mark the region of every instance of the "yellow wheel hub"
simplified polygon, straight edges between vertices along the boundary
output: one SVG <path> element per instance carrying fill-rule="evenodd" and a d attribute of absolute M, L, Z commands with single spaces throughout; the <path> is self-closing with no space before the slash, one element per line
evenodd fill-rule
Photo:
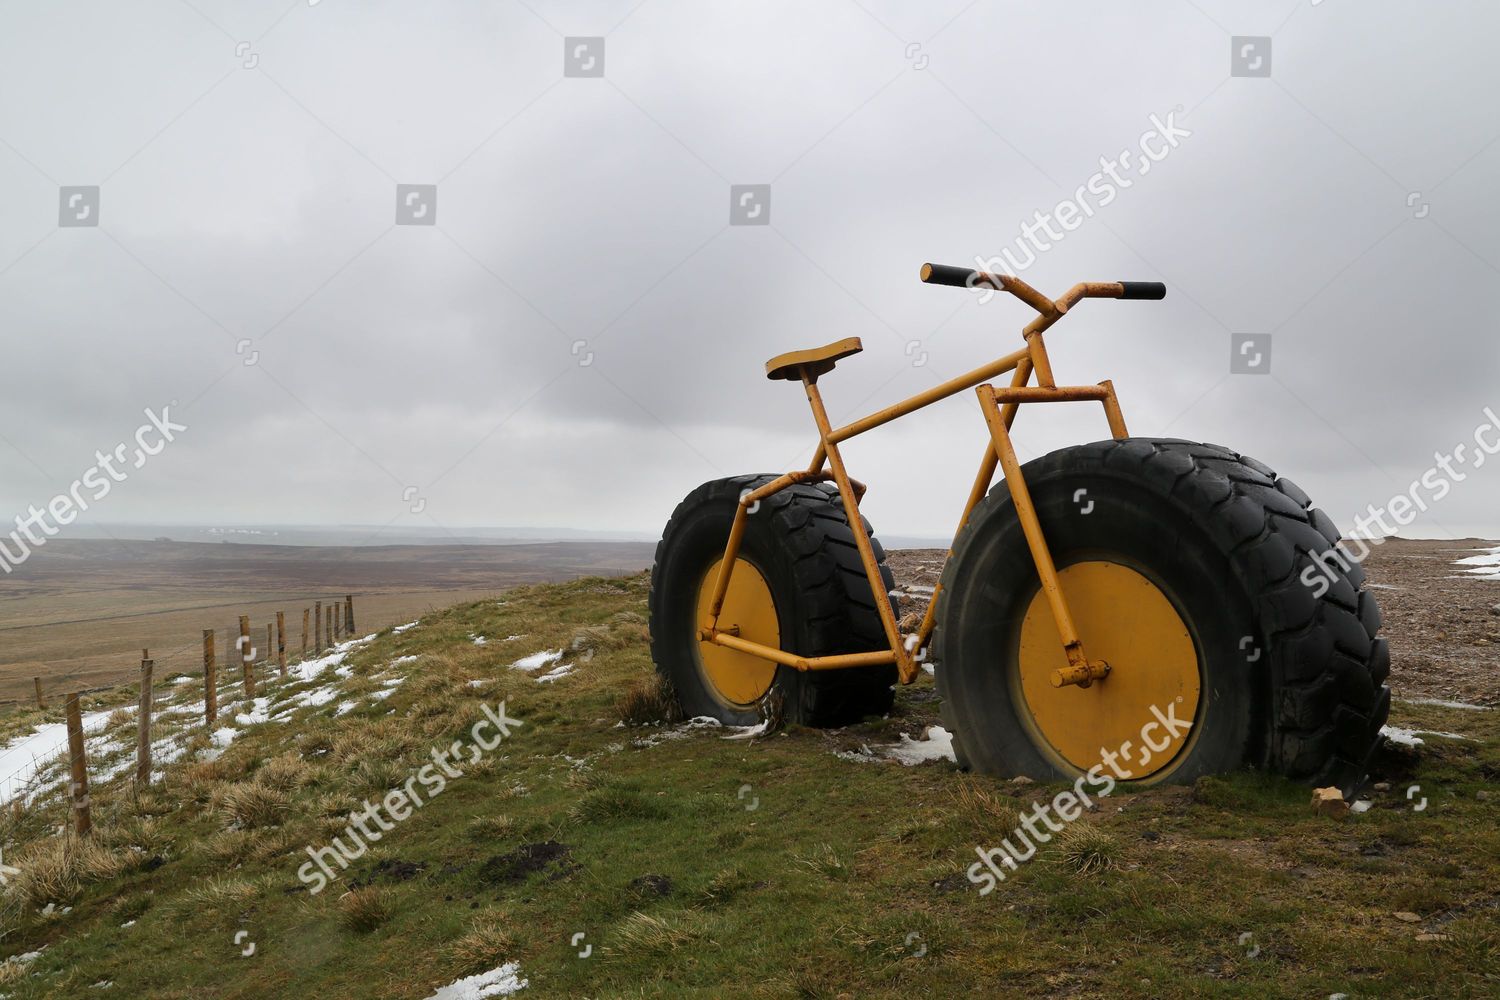
<path fill-rule="evenodd" d="M 1105 661 L 1113 668 L 1108 676 L 1087 686 L 1053 687 L 1050 674 L 1067 663 L 1047 598 L 1040 590 L 1032 601 L 1022 623 L 1019 652 L 1020 686 L 1033 734 L 1074 767 L 1084 771 L 1102 763 L 1103 752 L 1117 753 L 1119 769 L 1135 780 L 1157 774 L 1170 765 L 1196 731 L 1196 726 L 1144 760 L 1143 729 L 1156 720 L 1153 705 L 1165 714 L 1172 705 L 1177 720 L 1197 720 L 1201 680 L 1196 647 L 1189 630 L 1165 594 L 1147 578 L 1133 569 L 1108 561 L 1086 561 L 1059 570 L 1058 578 L 1088 659 Z M 1149 729 L 1146 738 L 1158 746 L 1171 737 L 1160 724 Z"/>
<path fill-rule="evenodd" d="M 743 558 L 737 558 L 718 621 L 720 631 L 736 627 L 741 638 L 774 648 L 781 648 L 779 621 L 770 589 L 759 570 Z M 776 664 L 751 654 L 700 641 L 696 643 L 701 670 L 711 690 L 722 700 L 736 706 L 745 707 L 754 704 L 769 690 L 776 672 Z M 700 585 L 697 607 L 697 623 L 707 625 L 721 558 L 709 568 Z"/>

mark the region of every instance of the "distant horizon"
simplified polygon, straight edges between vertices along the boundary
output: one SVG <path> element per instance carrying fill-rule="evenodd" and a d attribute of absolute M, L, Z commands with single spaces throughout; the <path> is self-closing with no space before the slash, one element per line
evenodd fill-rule
<path fill-rule="evenodd" d="M 53 539 L 154 541 L 164 537 L 174 542 L 259 544 L 346 545 L 345 541 L 295 541 L 296 536 L 370 533 L 370 544 L 398 545 L 540 543 L 559 541 L 633 542 L 655 543 L 660 531 L 536 525 L 458 525 L 438 527 L 399 527 L 344 522 L 331 524 L 258 522 L 234 523 L 143 522 L 122 521 L 73 526 Z M 876 536 L 886 548 L 947 548 L 952 536 L 909 532 L 877 532 Z M 1344 537 L 1377 542 L 1395 540 L 1500 542 L 1500 536 L 1481 534 L 1448 535 L 1420 533 L 1375 536 L 1346 532 Z M 213 535 L 209 538 L 175 537 L 173 533 Z M 257 540 L 269 537 L 278 539 L 274 542 Z"/>

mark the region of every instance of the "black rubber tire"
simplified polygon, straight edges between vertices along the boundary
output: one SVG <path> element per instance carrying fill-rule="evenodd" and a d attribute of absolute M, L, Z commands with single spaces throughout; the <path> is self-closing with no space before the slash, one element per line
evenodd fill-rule
<path fill-rule="evenodd" d="M 784 650 L 806 656 L 888 649 L 884 631 L 838 490 L 831 483 L 793 486 L 763 501 L 748 518 L 740 554 L 762 572 L 775 603 Z M 735 707 L 713 692 L 701 673 L 698 656 L 696 605 L 703 574 L 722 556 L 738 501 L 742 494 L 777 477 L 765 473 L 707 482 L 688 495 L 673 512 L 656 550 L 648 602 L 653 659 L 660 674 L 672 684 L 687 716 L 709 716 L 729 725 L 755 724 L 761 715 L 759 706 Z M 778 666 L 769 694 L 780 692 L 785 721 L 815 726 L 839 726 L 890 711 L 894 696 L 895 668 L 890 666 L 804 672 Z M 890 602 L 893 580 L 882 548 L 871 532 L 871 542 L 884 582 L 883 600 Z"/>
<path fill-rule="evenodd" d="M 1198 644 L 1202 701 L 1188 745 L 1161 778 L 1175 782 L 1252 765 L 1313 784 L 1351 789 L 1362 778 L 1389 711 L 1389 650 L 1377 634 L 1381 616 L 1356 561 L 1334 557 L 1340 532 L 1298 487 L 1261 463 L 1222 447 L 1179 440 L 1130 438 L 1061 449 L 1025 465 L 1023 473 L 1058 568 L 1087 559 L 1107 558 L 1143 572 L 1172 601 Z M 960 765 L 995 774 L 1052 778 L 1074 775 L 1034 745 L 1021 724 L 1010 685 L 1020 620 L 1040 585 L 1006 485 L 1000 482 L 976 508 L 944 569 L 933 649 L 937 683 Z M 1318 558 L 1328 567 L 1326 588 L 1309 586 Z M 1075 495 L 1082 488 L 1095 505 L 1085 517 Z"/>

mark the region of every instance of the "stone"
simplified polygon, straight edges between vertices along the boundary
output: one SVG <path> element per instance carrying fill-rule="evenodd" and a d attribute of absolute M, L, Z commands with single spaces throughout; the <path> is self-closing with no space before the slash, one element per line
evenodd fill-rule
<path fill-rule="evenodd" d="M 1337 818 L 1344 818 L 1350 812 L 1350 805 L 1344 798 L 1342 791 L 1334 786 L 1314 789 L 1311 804 L 1314 811 L 1319 813 Z"/>
<path fill-rule="evenodd" d="M 1419 922 L 1421 919 L 1418 914 L 1408 911 L 1397 911 L 1392 914 L 1395 918 L 1404 922 L 1413 923 Z"/>

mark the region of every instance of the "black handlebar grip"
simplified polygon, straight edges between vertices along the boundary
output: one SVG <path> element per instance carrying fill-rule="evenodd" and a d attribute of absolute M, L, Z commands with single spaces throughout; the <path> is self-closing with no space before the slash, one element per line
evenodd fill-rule
<path fill-rule="evenodd" d="M 971 282 L 976 273 L 975 269 L 956 266 L 925 263 L 920 270 L 920 278 L 924 283 L 944 285 L 959 287 L 971 287 Z"/>
<path fill-rule="evenodd" d="M 1135 299 L 1158 300 L 1164 299 L 1166 294 L 1166 286 L 1160 282 L 1144 282 L 1122 281 L 1123 292 L 1120 298 L 1125 299 Z"/>

